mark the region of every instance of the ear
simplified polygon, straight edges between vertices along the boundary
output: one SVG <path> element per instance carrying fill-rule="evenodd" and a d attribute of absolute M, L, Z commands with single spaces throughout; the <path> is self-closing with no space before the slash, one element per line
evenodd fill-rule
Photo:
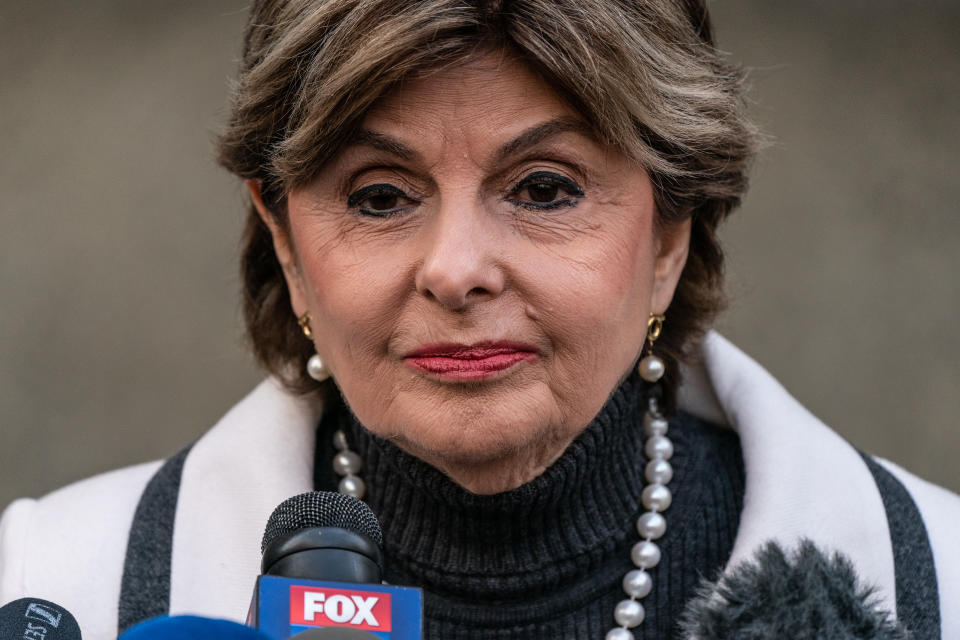
<path fill-rule="evenodd" d="M 658 230 L 657 247 L 657 255 L 655 264 L 654 283 L 651 304 L 651 313 L 663 314 L 669 306 L 686 262 L 688 254 L 692 220 L 688 218 L 682 222 L 669 224 Z"/>
<path fill-rule="evenodd" d="M 249 179 L 244 182 L 253 203 L 260 217 L 271 233 L 275 254 L 282 268 L 288 288 L 293 313 L 298 317 L 308 310 L 301 273 L 289 233 L 280 225 L 272 212 L 267 208 L 262 199 L 261 188 L 261 180 Z"/>

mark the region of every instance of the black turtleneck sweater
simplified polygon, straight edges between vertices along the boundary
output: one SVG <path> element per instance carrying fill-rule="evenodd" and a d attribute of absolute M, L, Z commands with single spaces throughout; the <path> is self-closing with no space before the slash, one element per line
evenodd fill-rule
<path fill-rule="evenodd" d="M 365 430 L 342 402 L 330 403 L 318 431 L 315 485 L 318 490 L 336 490 L 338 478 L 332 471 L 332 433 L 342 427 L 352 448 L 363 458 L 366 501 L 380 519 L 383 531 L 387 583 L 421 587 L 424 591 L 424 639 L 602 639 L 615 624 L 612 610 L 624 596 L 620 581 L 631 568 L 630 549 L 640 539 L 634 525 L 643 510 L 639 497 L 645 484 L 642 418 L 644 385 L 635 373 L 620 385 L 594 420 L 549 469 L 531 482 L 502 494 L 483 496 L 470 493 L 433 468 Z M 669 438 L 674 442 L 672 504 L 666 512 L 667 532 L 659 541 L 664 559 L 652 571 L 654 590 L 641 601 L 646 610 L 645 622 L 633 632 L 637 639 L 675 638 L 677 619 L 703 577 L 713 578 L 727 561 L 738 526 L 744 491 L 744 468 L 737 434 L 681 412 L 670 420 Z"/>

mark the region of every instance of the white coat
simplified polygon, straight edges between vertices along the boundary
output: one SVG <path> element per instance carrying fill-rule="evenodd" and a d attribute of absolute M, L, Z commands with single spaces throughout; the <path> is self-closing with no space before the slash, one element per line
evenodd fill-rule
<path fill-rule="evenodd" d="M 686 370 L 678 404 L 690 413 L 738 431 L 746 470 L 744 507 L 729 567 L 750 557 L 765 541 L 774 540 L 789 548 L 805 537 L 824 549 L 841 552 L 851 559 L 862 582 L 876 587 L 881 608 L 896 612 L 894 554 L 883 502 L 874 479 L 858 452 L 795 401 L 769 373 L 718 334 L 710 333 L 700 346 L 700 358 Z M 275 380 L 266 380 L 235 406 L 195 444 L 185 460 L 176 508 L 171 560 L 170 611 L 242 621 L 246 615 L 260 562 L 259 546 L 263 528 L 274 507 L 288 497 L 312 489 L 315 435 L 321 407 L 285 393 Z M 131 523 L 141 493 L 162 462 L 151 462 L 92 477 L 37 499 L 20 499 L 9 505 L 0 521 L 0 604 L 28 595 L 60 603 L 75 615 L 86 640 L 116 638 L 121 577 Z M 960 498 L 885 461 L 880 461 L 906 488 L 921 513 L 933 554 L 939 593 L 942 638 L 960 640 Z"/>

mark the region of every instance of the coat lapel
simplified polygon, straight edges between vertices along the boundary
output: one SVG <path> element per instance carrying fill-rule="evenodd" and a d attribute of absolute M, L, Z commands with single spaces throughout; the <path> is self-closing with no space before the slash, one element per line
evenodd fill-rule
<path fill-rule="evenodd" d="M 681 407 L 708 420 L 724 417 L 723 423 L 735 429 L 740 436 L 746 472 L 744 509 L 728 568 L 751 558 L 767 541 L 774 540 L 786 549 L 794 549 L 803 538 L 810 539 L 822 550 L 842 552 L 852 561 L 863 583 L 877 588 L 878 604 L 885 610 L 896 611 L 894 561 L 883 503 L 873 478 L 858 451 L 801 406 L 768 372 L 721 336 L 711 331 L 700 345 L 701 358 L 690 367 L 691 389 L 683 389 L 680 396 Z"/>
<path fill-rule="evenodd" d="M 286 394 L 275 380 L 269 379 L 262 383 L 228 413 L 195 444 L 184 466 L 173 541 L 171 593 L 171 614 L 200 612 L 204 615 L 238 620 L 245 618 L 259 569 L 261 537 L 268 519 L 274 508 L 286 498 L 312 489 L 315 432 L 320 412 L 320 406 Z"/>

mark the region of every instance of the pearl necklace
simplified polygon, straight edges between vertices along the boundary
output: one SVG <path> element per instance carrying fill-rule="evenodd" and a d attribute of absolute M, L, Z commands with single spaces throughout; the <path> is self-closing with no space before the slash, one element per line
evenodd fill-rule
<path fill-rule="evenodd" d="M 605 636 L 605 640 L 633 640 L 634 636 L 631 630 L 641 624 L 645 617 L 645 609 L 639 601 L 651 592 L 653 585 L 652 577 L 647 571 L 658 565 L 661 559 L 661 550 L 654 541 L 662 537 L 666 531 L 666 520 L 662 514 L 671 504 L 672 495 L 667 486 L 674 474 L 669 460 L 673 454 L 673 444 L 667 436 L 668 422 L 660 411 L 656 398 L 651 395 L 643 421 L 646 438 L 644 451 L 648 460 L 644 472 L 647 484 L 642 491 L 641 501 L 646 511 L 637 518 L 636 528 L 641 538 L 631 549 L 631 559 L 636 568 L 628 572 L 622 580 L 622 587 L 628 597 L 617 604 L 614 610 L 614 618 L 619 626 L 611 629 Z M 338 487 L 340 493 L 362 499 L 366 489 L 365 483 L 358 475 L 362 467 L 362 460 L 358 454 L 350 449 L 344 432 L 338 429 L 333 435 L 333 444 L 337 451 L 333 460 L 334 471 L 341 477 Z M 662 373 L 663 361 L 649 354 L 641 363 L 641 375 L 646 379 L 653 377 L 658 380 Z"/>

